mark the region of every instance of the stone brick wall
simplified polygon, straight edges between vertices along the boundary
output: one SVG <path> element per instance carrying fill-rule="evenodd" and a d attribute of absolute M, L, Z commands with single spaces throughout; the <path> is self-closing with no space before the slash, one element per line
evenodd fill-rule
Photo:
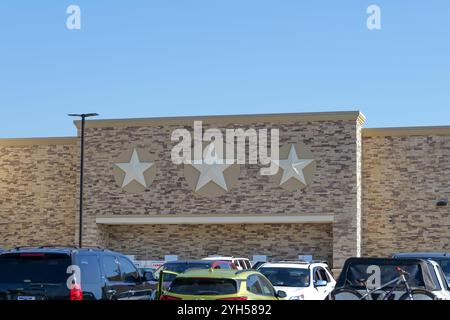
<path fill-rule="evenodd" d="M 363 137 L 363 254 L 371 256 L 384 256 L 403 251 L 450 251 L 450 207 L 437 208 L 435 203 L 442 199 L 448 199 L 450 194 L 450 136 L 377 136 Z"/>
<path fill-rule="evenodd" d="M 34 145 L 30 144 L 15 146 L 0 141 L 0 247 L 7 248 L 22 246 L 53 244 L 74 244 L 75 220 L 76 170 L 77 152 L 76 144 L 64 145 L 59 144 L 49 145 L 38 142 Z"/>
<path fill-rule="evenodd" d="M 255 254 L 268 255 L 270 259 L 297 259 L 299 254 L 312 254 L 315 258 L 332 261 L 332 226 L 328 224 L 246 224 L 242 225 L 158 225 L 126 226 L 108 226 L 109 236 L 107 246 L 112 249 L 136 256 L 140 259 L 159 260 L 168 254 L 176 254 L 182 259 L 198 259 L 214 254 L 250 257 Z"/>
<path fill-rule="evenodd" d="M 170 152 L 175 143 L 170 141 L 171 132 L 181 126 L 167 124 L 161 125 L 109 126 L 97 127 L 87 124 L 86 135 L 86 178 L 85 190 L 87 195 L 85 211 L 85 244 L 105 245 L 105 233 L 95 224 L 95 217 L 103 215 L 148 215 L 231 214 L 316 214 L 333 213 L 335 217 L 333 252 L 335 265 L 339 267 L 347 257 L 358 255 L 357 234 L 358 189 L 357 182 L 358 153 L 359 148 L 356 142 L 360 131 L 356 120 L 259 122 L 244 124 L 204 123 L 204 129 L 211 128 L 280 128 L 281 144 L 301 142 L 308 146 L 317 161 L 316 181 L 306 189 L 292 193 L 286 191 L 271 181 L 269 177 L 259 175 L 259 165 L 242 165 L 238 185 L 226 195 L 213 199 L 198 197 L 190 189 L 183 176 L 182 167 L 172 164 Z M 128 194 L 116 185 L 113 174 L 113 165 L 117 157 L 124 151 L 134 147 L 142 148 L 156 155 L 157 174 L 154 182 L 143 194 Z M 192 130 L 192 121 L 186 121 L 185 128 Z M 239 248 L 247 252 L 248 248 Z"/>

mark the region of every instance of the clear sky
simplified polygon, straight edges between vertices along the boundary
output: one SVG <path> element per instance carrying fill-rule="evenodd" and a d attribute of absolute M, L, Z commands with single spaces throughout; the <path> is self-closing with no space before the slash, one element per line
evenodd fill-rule
<path fill-rule="evenodd" d="M 0 104 L 1 116 L 0 137 L 57 136 L 75 135 L 75 129 L 66 113 L 99 112 L 102 118 L 115 118 L 223 114 L 360 110 L 368 117 L 366 127 L 433 125 L 450 125 L 450 1 L 446 0 L 211 0 L 72 0 L 0 0 Z M 372 4 L 380 5 L 382 30 L 369 31 L 366 26 L 367 7 Z M 81 30 L 66 29 L 67 8 L 71 3 L 81 7 Z"/>

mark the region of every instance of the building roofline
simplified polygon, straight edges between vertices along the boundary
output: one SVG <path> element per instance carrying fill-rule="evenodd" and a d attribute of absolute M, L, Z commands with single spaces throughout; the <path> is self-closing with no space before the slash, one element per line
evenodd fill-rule
<path fill-rule="evenodd" d="M 40 137 L 38 138 L 8 138 L 0 139 L 0 146 L 11 146 L 15 147 L 24 146 L 49 145 L 76 145 L 78 138 L 76 137 Z"/>
<path fill-rule="evenodd" d="M 263 114 L 220 115 L 209 115 L 169 117 L 139 118 L 117 119 L 106 119 L 86 120 L 86 128 L 92 128 L 115 127 L 135 127 L 144 126 L 167 125 L 191 125 L 194 120 L 201 121 L 206 124 L 210 123 L 217 124 L 243 124 L 259 122 L 280 122 L 297 121 L 301 122 L 312 121 L 358 121 L 359 124 L 364 124 L 366 118 L 360 111 L 343 111 L 341 112 L 324 112 L 302 113 L 285 113 Z M 80 129 L 81 123 L 80 119 L 73 122 L 77 128 Z"/>
<path fill-rule="evenodd" d="M 397 137 L 406 136 L 446 136 L 450 135 L 450 126 L 420 126 L 416 127 L 400 127 L 378 128 L 368 128 L 362 129 L 362 133 L 363 137 L 384 137 L 393 136 Z"/>

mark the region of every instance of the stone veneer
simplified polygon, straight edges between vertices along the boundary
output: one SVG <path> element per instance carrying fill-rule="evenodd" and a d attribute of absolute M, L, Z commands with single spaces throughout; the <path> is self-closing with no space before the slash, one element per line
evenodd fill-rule
<path fill-rule="evenodd" d="M 363 225 L 363 254 L 369 256 L 388 256 L 398 252 L 431 251 L 450 251 L 450 207 L 436 207 L 437 200 L 449 199 L 450 191 L 450 130 L 436 129 L 443 135 L 435 135 L 431 129 L 421 135 L 420 132 L 408 133 L 408 129 L 395 131 L 378 136 L 378 131 L 374 130 L 373 135 L 370 129 L 363 139 L 363 210 L 364 214 Z M 392 134 L 403 134 L 398 136 Z"/>
<path fill-rule="evenodd" d="M 280 128 L 282 144 L 302 142 L 309 147 L 317 160 L 316 182 L 304 190 L 290 193 L 278 187 L 267 177 L 259 176 L 259 167 L 255 165 L 242 166 L 238 186 L 226 195 L 215 199 L 197 197 L 188 187 L 181 168 L 170 163 L 170 131 L 181 126 L 170 121 L 127 120 L 111 121 L 108 125 L 96 126 L 96 121 L 87 123 L 84 240 L 86 244 L 107 246 L 142 258 L 159 259 L 166 254 L 177 254 L 182 258 L 197 258 L 214 253 L 240 255 L 265 254 L 275 259 L 294 259 L 299 254 L 314 254 L 315 258 L 328 259 L 338 269 L 347 257 L 361 254 L 368 256 L 387 256 L 400 251 L 450 251 L 450 207 L 436 208 L 436 201 L 450 198 L 450 128 L 363 129 L 361 139 L 361 125 L 356 119 L 314 120 L 294 120 L 302 115 L 292 115 L 280 120 L 263 121 L 266 117 L 254 116 L 255 120 L 242 122 L 242 118 L 218 117 L 219 123 L 209 120 L 205 127 Z M 79 147 L 76 138 L 33 139 L 0 139 L 0 249 L 23 245 L 76 244 Z M 334 224 L 159 225 L 96 225 L 97 216 L 213 215 L 256 214 L 306 214 L 333 213 L 335 218 Z M 157 173 L 155 181 L 145 193 L 131 195 L 121 190 L 115 183 L 112 170 L 115 159 L 122 151 L 138 146 L 156 154 Z M 184 118 L 183 127 L 190 128 L 191 119 Z"/>
<path fill-rule="evenodd" d="M 169 254 L 178 255 L 180 259 L 197 259 L 216 254 L 223 255 L 242 256 L 251 258 L 255 254 L 267 255 L 274 259 L 297 259 L 300 253 L 313 255 L 317 259 L 332 261 L 332 228 L 330 224 L 249 224 L 237 225 L 176 225 L 108 226 L 108 232 L 107 247 L 119 251 L 134 255 L 141 260 L 158 260 Z"/>
<path fill-rule="evenodd" d="M 276 128 L 280 129 L 280 145 L 301 142 L 308 146 L 317 161 L 316 179 L 308 188 L 293 193 L 287 192 L 274 183 L 267 177 L 259 175 L 259 165 L 242 165 L 238 185 L 225 195 L 214 199 L 198 197 L 190 189 L 183 176 L 182 167 L 174 165 L 170 160 L 173 143 L 170 139 L 172 130 L 180 128 L 180 124 L 175 125 L 168 123 L 145 124 L 129 122 L 117 125 L 96 125 L 102 122 L 88 122 L 86 130 L 86 170 L 85 191 L 87 195 L 84 220 L 84 243 L 92 245 L 107 245 L 106 239 L 113 237 L 110 227 L 98 226 L 95 219 L 100 216 L 123 215 L 180 215 L 289 214 L 334 214 L 332 249 L 319 249 L 324 251 L 331 250 L 335 267 L 340 267 L 346 258 L 357 255 L 359 251 L 358 230 L 358 199 L 360 195 L 358 191 L 358 176 L 357 171 L 360 153 L 360 147 L 357 143 L 360 126 L 357 119 L 360 113 L 354 113 L 353 119 L 306 121 L 301 119 L 301 114 L 288 120 L 278 121 L 263 117 L 253 121 L 240 122 L 240 120 L 204 121 L 204 129 L 211 128 Z M 136 194 L 127 193 L 117 186 L 113 174 L 113 165 L 117 157 L 124 151 L 134 147 L 142 148 L 156 155 L 157 174 L 154 182 L 144 193 Z M 150 239 L 146 242 L 137 242 L 133 247 L 140 246 L 142 251 L 159 250 L 146 245 L 156 241 L 151 234 L 145 234 Z M 193 119 L 186 118 L 181 126 L 192 131 Z M 241 246 L 239 252 L 251 252 L 249 248 Z M 137 239 L 142 239 L 141 234 L 132 234 Z M 172 241 L 173 235 L 167 235 L 167 241 Z M 274 255 L 280 256 L 274 245 Z M 159 230 L 165 230 L 166 226 L 158 226 Z M 300 233 L 295 239 L 302 238 Z M 203 120 L 200 116 L 194 120 Z M 201 229 L 208 226 L 196 226 Z M 240 238 L 245 235 L 240 231 Z"/>
<path fill-rule="evenodd" d="M 75 233 L 75 202 L 77 169 L 76 168 L 77 158 L 76 139 L 34 139 L 26 140 L 18 139 L 0 140 L 0 248 L 6 247 L 53 244 L 62 244 L 73 245 Z"/>
<path fill-rule="evenodd" d="M 449 251 L 450 207 L 436 208 L 436 201 L 450 198 L 450 128 L 394 129 L 362 129 L 356 115 L 351 119 L 331 119 L 333 115 L 313 119 L 297 114 L 279 119 L 269 116 L 217 117 L 204 119 L 204 128 L 279 128 L 281 135 L 281 144 L 300 142 L 306 144 L 317 160 L 317 170 L 314 184 L 303 190 L 290 193 L 274 184 L 269 177 L 259 176 L 259 165 L 242 165 L 238 185 L 225 195 L 214 199 L 199 197 L 190 190 L 184 178 L 182 167 L 170 163 L 170 151 L 174 143 L 169 140 L 172 130 L 183 127 L 191 130 L 195 118 L 119 120 L 107 122 L 88 121 L 86 135 L 85 209 L 84 244 L 109 246 L 114 249 L 155 259 L 171 253 L 187 258 L 195 258 L 214 253 L 240 255 L 266 254 L 273 258 L 294 258 L 299 254 L 314 254 L 316 258 L 328 259 L 338 269 L 347 257 L 359 255 L 384 256 L 400 251 Z M 78 189 L 78 146 L 76 138 L 60 139 L 0 139 L 0 247 L 51 244 L 76 244 Z M 334 224 L 169 225 L 113 226 L 96 224 L 95 217 L 108 216 L 247 215 L 313 214 L 334 214 Z M 128 194 L 116 185 L 112 170 L 116 158 L 124 151 L 135 146 L 156 154 L 156 180 L 143 194 Z"/>

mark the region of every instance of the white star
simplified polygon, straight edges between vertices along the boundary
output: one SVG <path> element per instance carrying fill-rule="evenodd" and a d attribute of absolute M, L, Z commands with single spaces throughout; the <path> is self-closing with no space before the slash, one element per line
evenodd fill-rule
<path fill-rule="evenodd" d="M 296 152 L 294 145 L 291 145 L 290 151 L 287 159 L 283 160 L 273 160 L 279 167 L 283 169 L 283 174 L 281 179 L 280 184 L 281 185 L 288 181 L 288 180 L 292 178 L 296 179 L 307 186 L 307 183 L 303 171 L 305 168 L 315 161 L 314 159 L 299 159 Z"/>
<path fill-rule="evenodd" d="M 129 163 L 116 163 L 115 165 L 125 172 L 125 177 L 122 186 L 123 189 L 125 187 L 133 181 L 136 181 L 146 188 L 147 186 L 144 175 L 145 171 L 155 164 L 152 162 L 141 162 L 136 149 L 134 149 Z"/>
<path fill-rule="evenodd" d="M 199 176 L 195 191 L 197 191 L 210 182 L 215 182 L 219 186 L 228 192 L 228 187 L 227 187 L 223 172 L 232 165 L 230 164 L 226 164 L 223 159 L 218 159 L 217 155 L 214 152 L 214 156 L 211 156 L 211 154 L 214 149 L 214 144 L 210 144 L 205 151 L 207 158 L 202 161 L 193 161 L 195 162 L 191 165 L 200 172 L 200 176 Z"/>

